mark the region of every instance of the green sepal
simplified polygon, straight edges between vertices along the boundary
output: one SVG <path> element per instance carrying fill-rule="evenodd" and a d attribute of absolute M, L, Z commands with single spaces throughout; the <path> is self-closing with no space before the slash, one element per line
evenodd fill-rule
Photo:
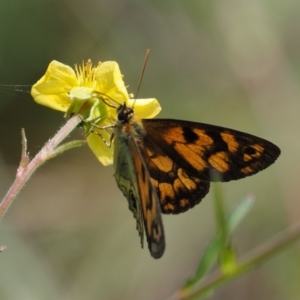
<path fill-rule="evenodd" d="M 99 93 L 96 92 L 90 88 L 84 87 L 74 87 L 70 93 L 70 97 L 72 100 L 71 104 L 68 109 L 65 115 L 66 118 L 70 118 L 74 115 L 78 115 L 82 118 L 84 122 L 83 126 L 85 130 L 85 132 L 90 131 L 85 127 L 88 127 L 87 124 L 90 123 L 96 124 L 102 122 L 108 115 L 108 110 L 107 106 L 102 99 Z"/>

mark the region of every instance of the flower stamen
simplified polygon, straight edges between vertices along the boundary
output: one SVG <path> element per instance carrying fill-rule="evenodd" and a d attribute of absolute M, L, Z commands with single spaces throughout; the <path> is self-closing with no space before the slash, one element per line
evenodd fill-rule
<path fill-rule="evenodd" d="M 94 89 L 96 89 L 97 85 L 97 80 L 96 82 L 95 76 L 97 69 L 101 64 L 101 62 L 99 62 L 97 66 L 93 66 L 91 59 L 89 59 L 85 62 L 83 61 L 81 65 L 79 65 L 75 64 L 75 73 L 80 86 L 87 87 Z"/>

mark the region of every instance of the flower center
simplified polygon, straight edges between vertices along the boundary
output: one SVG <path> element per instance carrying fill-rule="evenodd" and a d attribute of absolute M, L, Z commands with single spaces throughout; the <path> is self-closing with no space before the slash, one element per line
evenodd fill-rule
<path fill-rule="evenodd" d="M 96 80 L 95 79 L 95 74 L 97 69 L 101 64 L 101 62 L 99 62 L 97 66 L 93 66 L 91 59 L 88 59 L 87 62 L 82 62 L 82 64 L 80 65 L 75 64 L 75 71 L 77 79 L 81 87 L 88 87 L 94 89 L 96 88 L 97 84 Z"/>

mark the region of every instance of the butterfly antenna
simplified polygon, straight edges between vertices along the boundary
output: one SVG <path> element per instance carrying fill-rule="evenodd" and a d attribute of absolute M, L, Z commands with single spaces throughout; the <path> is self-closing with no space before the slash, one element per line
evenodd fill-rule
<path fill-rule="evenodd" d="M 134 100 L 133 107 L 134 105 L 136 100 L 139 92 L 140 88 L 142 82 L 146 67 L 147 64 L 150 51 L 151 50 L 147 49 L 144 61 L 142 70 L 138 86 L 136 92 L 134 96 Z"/>

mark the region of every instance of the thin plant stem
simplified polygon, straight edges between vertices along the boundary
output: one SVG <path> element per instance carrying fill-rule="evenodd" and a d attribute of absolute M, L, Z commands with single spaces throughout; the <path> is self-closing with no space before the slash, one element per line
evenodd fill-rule
<path fill-rule="evenodd" d="M 210 293 L 220 286 L 238 277 L 255 268 L 281 252 L 291 244 L 300 238 L 300 223 L 290 228 L 264 244 L 258 247 L 246 255 L 247 256 L 242 257 L 237 266 L 237 268 L 230 273 L 225 274 L 218 271 L 212 273 L 204 283 L 195 291 L 191 293 L 187 294 L 182 291 L 178 291 L 177 297 L 171 299 L 186 300 L 199 299 Z"/>
<path fill-rule="evenodd" d="M 16 196 L 20 191 L 24 185 L 37 168 L 50 158 L 63 152 L 57 153 L 56 148 L 78 125 L 82 121 L 78 116 L 74 116 L 66 122 L 66 123 L 57 133 L 53 138 L 49 140 L 31 161 L 27 153 L 27 142 L 24 130 L 22 130 L 22 155 L 20 164 L 17 171 L 15 180 L 0 204 L 0 219 L 1 219 L 13 201 Z"/>

